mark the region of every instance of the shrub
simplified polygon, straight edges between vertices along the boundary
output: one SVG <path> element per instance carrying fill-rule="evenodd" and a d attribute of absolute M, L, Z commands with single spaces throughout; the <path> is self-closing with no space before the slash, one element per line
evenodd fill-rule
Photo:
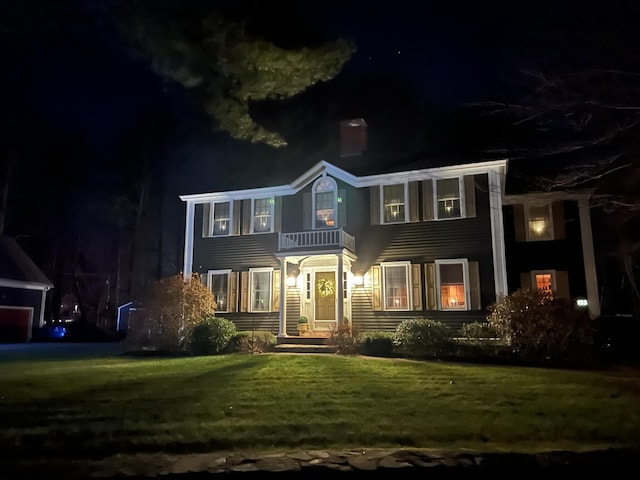
<path fill-rule="evenodd" d="M 394 336 L 393 332 L 376 331 L 372 332 L 364 332 L 358 335 L 357 341 L 359 346 L 359 350 L 363 355 L 374 356 L 391 356 L 393 352 L 394 346 L 393 342 Z"/>
<path fill-rule="evenodd" d="M 241 331 L 236 333 L 233 337 L 230 343 L 231 349 L 236 352 L 243 353 L 262 353 L 272 351 L 276 343 L 276 336 L 270 331 L 259 330 L 257 331 Z"/>
<path fill-rule="evenodd" d="M 327 344 L 337 347 L 336 348 L 336 353 L 345 355 L 356 354 L 359 348 L 357 334 L 348 321 L 345 320 L 342 325 L 338 326 L 334 324 L 331 329 Z"/>
<path fill-rule="evenodd" d="M 196 324 L 208 315 L 213 315 L 215 305 L 213 296 L 210 290 L 201 283 L 199 275 L 195 272 L 186 283 L 181 273 L 161 280 L 152 285 L 143 297 L 141 314 L 145 319 L 129 326 L 128 336 L 131 335 L 131 339 L 128 343 L 133 347 L 141 347 L 161 349 L 173 351 L 183 349 L 187 336 Z M 144 343 L 137 346 L 137 342 Z"/>
<path fill-rule="evenodd" d="M 593 335 L 589 320 L 585 313 L 576 311 L 564 300 L 555 298 L 547 292 L 535 288 L 516 291 L 498 301 L 491 307 L 488 317 L 489 322 L 509 345 L 514 354 L 523 359 L 530 360 L 556 360 L 583 361 L 592 342 Z"/>
<path fill-rule="evenodd" d="M 464 323 L 461 328 L 460 333 L 461 337 L 469 340 L 484 339 L 489 339 L 498 337 L 498 333 L 495 327 L 488 322 L 481 322 L 477 321 L 475 322 Z"/>
<path fill-rule="evenodd" d="M 205 318 L 193 328 L 189 338 L 189 350 L 196 355 L 214 355 L 223 352 L 229 344 L 231 339 L 236 333 L 236 328 L 234 323 L 222 317 L 218 317 L 211 315 Z"/>
<path fill-rule="evenodd" d="M 401 322 L 396 329 L 394 339 L 394 345 L 397 351 L 403 355 L 415 357 L 434 356 L 438 356 L 447 353 L 450 349 L 452 345 L 451 338 L 451 333 L 448 327 L 441 322 L 428 319 L 408 319 Z"/>

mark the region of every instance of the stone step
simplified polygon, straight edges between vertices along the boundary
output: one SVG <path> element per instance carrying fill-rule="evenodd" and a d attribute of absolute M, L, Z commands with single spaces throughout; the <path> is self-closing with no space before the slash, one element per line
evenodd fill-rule
<path fill-rule="evenodd" d="M 280 337 L 276 340 L 278 344 L 287 344 L 310 345 L 327 345 L 327 337 L 313 336 L 289 336 L 287 337 Z"/>
<path fill-rule="evenodd" d="M 327 354 L 331 354 L 336 353 L 336 347 L 328 345 L 296 344 L 285 343 L 283 344 L 279 344 L 275 346 L 274 351 L 277 353 L 306 353 Z"/>

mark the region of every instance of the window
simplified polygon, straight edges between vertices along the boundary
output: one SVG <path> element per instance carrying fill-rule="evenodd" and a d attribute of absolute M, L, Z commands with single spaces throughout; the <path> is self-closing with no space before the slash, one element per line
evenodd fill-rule
<path fill-rule="evenodd" d="M 250 291 L 250 299 L 249 312 L 267 312 L 271 311 L 272 291 L 272 275 L 273 269 L 269 268 L 264 268 L 262 269 L 250 269 L 249 273 Z"/>
<path fill-rule="evenodd" d="M 253 233 L 267 233 L 272 231 L 272 224 L 274 200 L 271 198 L 266 198 L 264 199 L 255 199 L 253 202 Z"/>
<path fill-rule="evenodd" d="M 468 271 L 468 264 L 466 259 L 457 259 L 453 260 L 436 260 L 436 270 L 439 300 L 439 305 L 441 310 L 469 310 L 468 305 L 468 289 L 467 285 Z"/>
<path fill-rule="evenodd" d="M 529 241 L 544 240 L 553 240 L 554 238 L 552 217 L 551 208 L 551 204 L 547 203 L 542 204 L 530 204 L 526 210 L 527 215 L 526 224 L 527 237 Z"/>
<path fill-rule="evenodd" d="M 383 186 L 383 215 L 384 223 L 397 223 L 406 221 L 406 211 L 405 184 L 398 184 L 396 185 L 389 185 Z"/>
<path fill-rule="evenodd" d="M 218 271 L 209 271 L 207 284 L 208 284 L 214 298 L 216 312 L 229 312 L 229 277 L 231 270 L 220 270 Z"/>
<path fill-rule="evenodd" d="M 549 293 L 553 293 L 556 289 L 555 272 L 553 271 L 531 271 L 531 277 L 532 285 L 539 290 L 542 290 Z"/>
<path fill-rule="evenodd" d="M 449 179 L 444 179 L 435 181 L 437 205 L 437 219 L 458 218 L 462 217 L 460 178 L 453 178 Z"/>
<path fill-rule="evenodd" d="M 220 203 L 213 203 L 213 235 L 216 236 L 225 235 L 229 235 L 230 227 L 231 209 L 230 202 L 224 202 Z"/>
<path fill-rule="evenodd" d="M 337 211 L 336 204 L 336 185 L 333 179 L 326 177 L 322 177 L 315 182 L 313 190 L 314 212 L 314 229 L 335 228 L 336 224 Z"/>
<path fill-rule="evenodd" d="M 384 310 L 409 310 L 410 301 L 409 294 L 409 262 L 381 264 L 382 268 Z"/>

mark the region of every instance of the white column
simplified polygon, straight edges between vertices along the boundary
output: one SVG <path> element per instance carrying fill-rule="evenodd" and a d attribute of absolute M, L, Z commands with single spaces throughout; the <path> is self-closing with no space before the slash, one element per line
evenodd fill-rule
<path fill-rule="evenodd" d="M 337 307 L 336 311 L 337 319 L 337 325 L 342 327 L 344 320 L 344 296 L 343 273 L 343 258 L 342 254 L 337 254 L 337 287 L 336 291 L 337 295 Z"/>
<path fill-rule="evenodd" d="M 496 300 L 500 299 L 508 294 L 508 290 L 506 266 L 505 240 L 504 235 L 502 191 L 504 169 L 498 170 L 493 169 L 488 172 L 489 188 L 490 212 L 494 272 Z"/>
<path fill-rule="evenodd" d="M 589 314 L 592 319 L 597 318 L 600 314 L 600 308 L 597 284 L 597 276 L 594 251 L 589 201 L 586 197 L 580 199 L 578 203 L 579 207 L 579 212 L 583 258 L 585 273 Z"/>
<path fill-rule="evenodd" d="M 194 224 L 195 204 L 188 200 L 186 207 L 185 231 L 183 275 L 185 281 L 191 279 L 193 258 Z"/>
<path fill-rule="evenodd" d="M 287 263 L 286 258 L 280 258 L 280 269 L 281 273 L 280 278 L 280 287 L 279 310 L 279 330 L 278 337 L 286 337 L 286 302 L 287 288 L 286 284 L 287 276 Z"/>

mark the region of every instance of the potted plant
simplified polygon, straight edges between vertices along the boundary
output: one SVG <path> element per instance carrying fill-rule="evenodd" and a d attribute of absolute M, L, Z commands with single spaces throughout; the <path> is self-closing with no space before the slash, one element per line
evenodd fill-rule
<path fill-rule="evenodd" d="M 297 323 L 297 327 L 299 335 L 301 335 L 308 331 L 309 327 L 309 322 L 307 317 L 303 315 L 298 318 Z"/>

